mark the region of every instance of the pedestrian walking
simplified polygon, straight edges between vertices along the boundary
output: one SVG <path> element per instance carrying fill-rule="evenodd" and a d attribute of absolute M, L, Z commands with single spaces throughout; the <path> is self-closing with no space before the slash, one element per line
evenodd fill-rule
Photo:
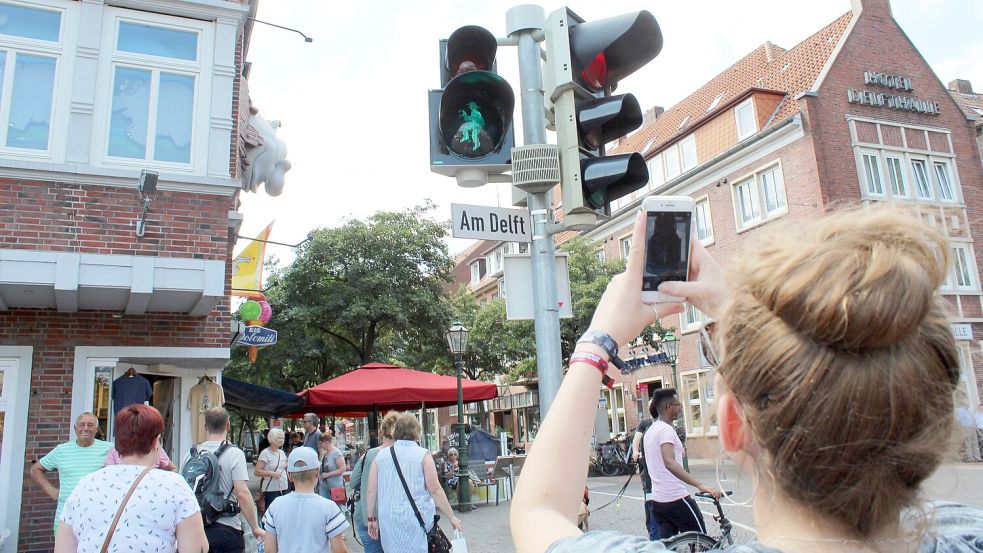
<path fill-rule="evenodd" d="M 380 451 L 375 458 L 370 469 L 366 502 L 369 535 L 380 540 L 385 551 L 404 553 L 426 553 L 428 549 L 427 534 L 436 522 L 436 507 L 444 512 L 455 529 L 462 529 L 462 523 L 454 514 L 439 481 L 435 466 L 429 451 L 417 444 L 421 433 L 421 425 L 414 415 L 404 413 L 397 418 L 393 430 L 394 444 Z M 423 523 L 417 518 L 416 511 L 420 513 Z"/>
<path fill-rule="evenodd" d="M 287 472 L 296 490 L 272 502 L 263 518 L 263 525 L 267 532 L 262 542 L 267 553 L 347 553 L 343 533 L 349 525 L 344 514 L 336 504 L 314 493 L 320 466 L 316 451 L 305 447 L 301 447 L 290 453 L 287 462 Z"/>
<path fill-rule="evenodd" d="M 168 470 L 157 470 L 160 460 L 159 451 L 164 424 L 162 416 L 155 408 L 141 404 L 132 404 L 117 412 L 114 423 L 116 447 L 122 462 L 107 466 L 82 478 L 65 502 L 55 540 L 55 553 L 95 552 L 102 550 L 115 553 L 135 551 L 148 552 L 209 551 L 198 503 L 182 477 Z"/>
<path fill-rule="evenodd" d="M 332 442 L 332 435 L 329 431 L 320 436 L 319 447 L 318 451 L 321 463 L 321 473 L 319 477 L 318 493 L 323 497 L 343 505 L 347 500 L 343 476 L 347 468 L 346 462 L 342 453 Z"/>
<path fill-rule="evenodd" d="M 368 469 L 372 464 L 379 451 L 393 445 L 393 427 L 400 414 L 395 411 L 388 411 L 379 425 L 379 435 L 383 438 L 380 446 L 368 450 L 356 463 L 352 471 L 350 483 L 355 495 L 354 520 L 355 527 L 364 549 L 364 553 L 382 553 L 383 549 L 380 540 L 371 537 L 368 532 L 368 523 L 365 505 L 368 489 Z"/>
<path fill-rule="evenodd" d="M 60 444 L 31 467 L 30 474 L 35 483 L 40 486 L 47 496 L 57 502 L 53 527 L 56 533 L 60 515 L 66 501 L 82 478 L 101 469 L 112 444 L 94 437 L 99 429 L 98 420 L 93 413 L 86 412 L 79 415 L 75 424 L 76 439 Z M 59 486 L 55 487 L 47 478 L 46 472 L 58 471 Z"/>
<path fill-rule="evenodd" d="M 728 276 L 698 241 L 692 242 L 690 281 L 661 283 L 659 292 L 683 299 L 717 322 L 716 336 L 700 334 L 716 372 L 715 402 L 720 445 L 735 464 L 755 481 L 754 514 L 758 543 L 735 546 L 730 551 L 809 553 L 820 551 L 970 553 L 983 552 L 983 510 L 963 504 L 924 502 L 921 485 L 943 462 L 953 427 L 954 392 L 960 382 L 960 356 L 949 325 L 950 304 L 937 292 L 947 279 L 952 253 L 947 239 L 917 216 L 880 204 L 856 209 L 842 209 L 813 222 L 795 221 L 795 226 L 763 227 L 753 249 L 739 255 Z M 598 386 L 617 351 L 659 318 L 685 311 L 682 303 L 646 304 L 641 301 L 646 230 L 644 214 L 637 214 L 626 271 L 612 279 L 595 312 L 585 339 L 576 345 L 569 368 L 523 468 L 510 513 L 511 528 L 518 553 L 651 552 L 664 550 L 661 543 L 613 532 L 579 533 L 573 519 L 587 472 L 587 460 L 577 453 L 593 423 Z M 655 401 L 660 418 L 644 436 L 669 461 L 680 448 L 669 425 L 679 397 L 667 393 Z M 653 477 L 653 494 L 663 491 Z"/>
<path fill-rule="evenodd" d="M 644 453 L 643 440 L 645 433 L 652 425 L 654 421 L 651 417 L 639 422 L 632 440 L 632 457 L 638 463 L 640 478 L 643 494 L 643 505 L 646 527 L 650 540 L 654 541 L 659 539 L 659 528 L 654 515 L 655 503 L 652 492 L 652 481 L 648 469 Z M 651 399 L 648 407 L 651 411 Z"/>
<path fill-rule="evenodd" d="M 263 494 L 262 503 L 264 510 L 269 508 L 273 501 L 277 498 L 288 493 L 287 458 L 281 447 L 285 439 L 284 432 L 277 428 L 269 430 L 268 437 L 269 446 L 261 451 L 255 465 L 254 474 L 261 478 L 259 490 Z"/>
<path fill-rule="evenodd" d="M 320 440 L 322 434 L 319 428 L 319 417 L 314 413 L 306 413 L 303 418 L 303 424 L 306 435 L 304 436 L 302 445 L 318 451 Z"/>

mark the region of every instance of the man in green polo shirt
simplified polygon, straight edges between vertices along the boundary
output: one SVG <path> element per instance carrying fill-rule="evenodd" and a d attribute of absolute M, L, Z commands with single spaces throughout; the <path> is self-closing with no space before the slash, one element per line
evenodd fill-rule
<path fill-rule="evenodd" d="M 59 445 L 33 465 L 30 475 L 52 500 L 57 500 L 57 508 L 54 521 L 54 529 L 57 530 L 58 518 L 65 502 L 75 488 L 81 478 L 102 468 L 106 457 L 112 445 L 110 442 L 94 439 L 98 429 L 98 421 L 92 413 L 86 412 L 79 415 L 75 425 L 77 439 Z M 58 470 L 59 486 L 55 487 L 44 473 Z"/>

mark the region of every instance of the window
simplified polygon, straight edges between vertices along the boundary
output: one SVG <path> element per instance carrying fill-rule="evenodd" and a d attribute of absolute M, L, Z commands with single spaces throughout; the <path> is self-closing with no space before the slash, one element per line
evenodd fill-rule
<path fill-rule="evenodd" d="M 695 142 L 695 137 L 691 134 L 680 143 L 682 158 L 682 170 L 686 171 L 697 166 L 697 152 Z"/>
<path fill-rule="evenodd" d="M 724 95 L 723 91 L 712 100 L 707 109 L 707 112 L 710 112 L 718 106 Z"/>
<path fill-rule="evenodd" d="M 754 112 L 753 100 L 749 99 L 735 108 L 735 112 L 738 141 L 742 140 L 754 134 L 757 130 Z"/>
<path fill-rule="evenodd" d="M 484 277 L 485 273 L 485 264 L 484 260 L 475 260 L 470 264 L 471 276 L 471 284 L 476 283 Z"/>
<path fill-rule="evenodd" d="M 961 245 L 953 246 L 953 265 L 954 281 L 957 289 L 975 288 L 970 250 L 968 246 Z"/>
<path fill-rule="evenodd" d="M 927 171 L 925 161 L 920 159 L 912 159 L 911 162 L 913 172 L 916 185 L 916 192 L 919 199 L 932 199 L 933 195 L 932 194 Z"/>
<path fill-rule="evenodd" d="M 655 190 L 665 184 L 665 176 L 663 164 L 663 154 L 656 155 L 649 162 L 649 183 L 650 189 Z"/>
<path fill-rule="evenodd" d="M 499 278 L 497 284 L 497 289 L 496 298 L 502 298 L 506 297 L 506 282 L 504 278 Z"/>
<path fill-rule="evenodd" d="M 159 26 L 142 23 L 119 20 L 113 57 L 112 85 L 106 154 L 113 158 L 148 160 L 187 165 L 191 163 L 194 129 L 195 100 L 201 66 L 198 61 L 200 32 Z"/>
<path fill-rule="evenodd" d="M 623 259 L 627 259 L 629 254 L 630 249 L 632 244 L 632 237 L 628 236 L 620 240 L 620 248 Z"/>
<path fill-rule="evenodd" d="M 905 183 L 902 161 L 899 157 L 886 156 L 887 167 L 887 171 L 891 185 L 892 194 L 896 196 L 906 196 L 908 195 Z"/>
<path fill-rule="evenodd" d="M 599 262 L 603 263 L 606 261 L 605 257 L 605 253 L 603 248 L 601 248 L 596 251 L 596 256 Z"/>
<path fill-rule="evenodd" d="M 942 161 L 937 161 L 933 163 L 939 187 L 939 195 L 941 200 L 948 201 L 955 201 L 952 183 L 952 178 L 948 162 Z"/>
<path fill-rule="evenodd" d="M 667 181 L 671 180 L 680 174 L 681 170 L 680 166 L 679 151 L 678 144 L 675 144 L 664 152 L 663 156 L 665 160 L 666 170 L 666 179 Z"/>
<path fill-rule="evenodd" d="M 688 114 L 679 124 L 677 128 L 677 131 L 681 130 L 685 127 L 688 122 L 689 118 Z"/>
<path fill-rule="evenodd" d="M 884 192 L 879 164 L 879 159 L 877 154 L 864 154 L 862 155 L 867 186 L 867 193 L 870 195 L 883 195 Z"/>
<path fill-rule="evenodd" d="M 705 198 L 695 203 L 695 217 L 697 236 L 701 243 L 705 244 L 713 241 L 713 234 L 712 223 L 709 208 L 708 200 Z"/>
<path fill-rule="evenodd" d="M 683 330 L 691 330 L 697 328 L 705 322 L 708 318 L 701 311 L 689 303 L 685 303 L 685 308 L 684 312 L 680 314 L 681 322 L 680 328 Z"/>
<path fill-rule="evenodd" d="M 52 113 L 59 58 L 62 12 L 8 4 L 0 3 L 0 145 L 22 152 L 47 152 L 50 148 Z"/>
<path fill-rule="evenodd" d="M 780 164 L 773 164 L 736 183 L 732 190 L 734 200 L 735 218 L 738 228 L 746 228 L 764 220 L 777 217 L 787 212 L 787 201 L 784 187 L 782 170 Z"/>
<path fill-rule="evenodd" d="M 607 412 L 609 427 L 612 437 L 617 435 L 618 433 L 627 431 L 627 427 L 623 388 L 620 384 L 610 389 L 604 388 L 601 393 L 601 397 Z"/>
<path fill-rule="evenodd" d="M 713 383 L 714 375 L 713 371 L 704 369 L 680 375 L 681 390 L 680 399 L 683 404 L 684 416 L 688 435 L 714 435 L 718 432 L 711 407 L 714 395 Z"/>

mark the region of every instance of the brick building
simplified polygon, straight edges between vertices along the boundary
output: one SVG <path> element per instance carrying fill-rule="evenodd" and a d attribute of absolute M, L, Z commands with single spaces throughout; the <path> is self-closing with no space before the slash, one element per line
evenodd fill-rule
<path fill-rule="evenodd" d="M 642 128 L 616 145 L 610 153 L 641 151 L 649 166 L 650 182 L 645 188 L 613 204 L 613 219 L 585 233 L 599 244 L 599 254 L 608 260 L 624 257 L 630 245 L 632 217 L 646 195 L 689 195 L 696 201 L 695 229 L 699 239 L 724 265 L 756 234 L 774 223 L 812 220 L 844 205 L 889 200 L 916 207 L 925 221 L 943 231 L 951 240 L 955 265 L 941 293 L 953 305 L 953 330 L 962 354 L 962 391 L 970 407 L 976 409 L 983 385 L 983 311 L 975 236 L 983 236 L 983 166 L 980 162 L 980 121 L 983 109 L 968 83 L 955 81 L 948 91 L 892 17 L 889 0 L 851 0 L 850 10 L 789 50 L 766 41 L 671 108 L 648 110 Z M 677 376 L 691 455 L 711 456 L 717 453 L 716 430 L 709 413 L 713 395 L 713 371 L 699 355 L 697 330 L 706 318 L 691 306 L 684 314 L 661 321 L 680 336 Z M 654 389 L 673 385 L 672 369 L 647 347 L 628 347 L 628 357 L 641 367 L 626 376 L 616 374 L 614 390 L 599 390 L 611 435 L 631 429 L 647 414 L 647 402 Z M 486 244 L 469 253 L 466 263 L 481 264 L 476 256 L 496 246 Z M 477 290 L 491 284 L 483 277 L 471 283 Z M 555 207 L 561 199 L 554 193 Z"/>
<path fill-rule="evenodd" d="M 7 75 L 0 96 L 0 333 L 0 476 L 5 492 L 0 502 L 0 528 L 13 531 L 1 551 L 51 551 L 54 504 L 27 476 L 32 464 L 57 444 L 73 438 L 72 424 L 77 415 L 88 410 L 98 415 L 103 439 L 112 439 L 111 384 L 131 367 L 153 384 L 155 404 L 165 415 L 164 447 L 176 459 L 193 443 L 188 392 L 204 375 L 219 379 L 229 355 L 232 251 L 241 218 L 237 209 L 249 152 L 263 144 L 248 102 L 246 55 L 256 1 L 175 0 L 145 1 L 1 0 L 0 5 L 0 75 Z M 142 170 L 159 172 L 155 194 L 148 187 L 145 201 L 137 187 Z"/>
<path fill-rule="evenodd" d="M 983 315 L 975 238 L 983 234 L 983 172 L 977 147 L 977 130 L 892 17 L 889 0 L 852 0 L 852 9 L 788 51 L 767 41 L 617 146 L 616 151 L 641 151 L 648 161 L 651 178 L 648 187 L 617 203 L 615 218 L 586 234 L 600 243 L 605 256 L 623 256 L 630 240 L 631 216 L 646 194 L 689 195 L 697 201 L 695 228 L 701 242 L 724 264 L 770 223 L 812 220 L 843 205 L 889 200 L 916 207 L 923 219 L 950 237 L 955 265 L 941 292 L 954 308 L 953 330 L 962 353 L 963 391 L 972 409 L 979 403 L 983 380 Z M 699 356 L 697 331 L 705 317 L 691 306 L 676 320 L 663 320 L 681 333 L 677 378 L 692 455 L 713 455 L 716 429 L 708 411 L 713 397 L 713 372 Z M 674 385 L 669 366 L 649 365 L 619 380 L 606 405 L 611 432 L 633 427 L 646 413 L 647 400 L 655 388 Z"/>

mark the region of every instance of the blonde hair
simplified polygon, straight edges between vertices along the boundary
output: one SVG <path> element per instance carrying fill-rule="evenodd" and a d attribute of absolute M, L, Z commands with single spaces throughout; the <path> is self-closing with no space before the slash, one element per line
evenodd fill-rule
<path fill-rule="evenodd" d="M 288 471 L 288 475 L 294 482 L 308 483 L 312 482 L 316 479 L 320 469 L 315 467 L 314 469 L 290 473 Z"/>
<path fill-rule="evenodd" d="M 720 322 L 723 358 L 718 370 L 724 384 L 741 403 L 757 443 L 761 446 L 758 462 L 786 497 L 838 524 L 857 537 L 866 538 L 897 517 L 901 509 L 914 505 L 921 484 L 943 460 L 952 428 L 952 394 L 958 379 L 958 355 L 946 313 L 947 304 L 936 292 L 946 278 L 950 248 L 942 235 L 897 209 L 886 206 L 844 210 L 798 228 L 774 232 L 739 261 L 733 276 L 734 298 Z"/>
<path fill-rule="evenodd" d="M 409 413 L 403 413 L 398 416 L 394 424 L 392 433 L 395 440 L 405 440 L 418 441 L 422 430 L 420 423 L 415 416 Z"/>
<path fill-rule="evenodd" d="M 386 439 L 393 439 L 393 428 L 400 415 L 397 411 L 392 410 L 386 413 L 379 426 L 379 432 L 382 437 Z"/>

